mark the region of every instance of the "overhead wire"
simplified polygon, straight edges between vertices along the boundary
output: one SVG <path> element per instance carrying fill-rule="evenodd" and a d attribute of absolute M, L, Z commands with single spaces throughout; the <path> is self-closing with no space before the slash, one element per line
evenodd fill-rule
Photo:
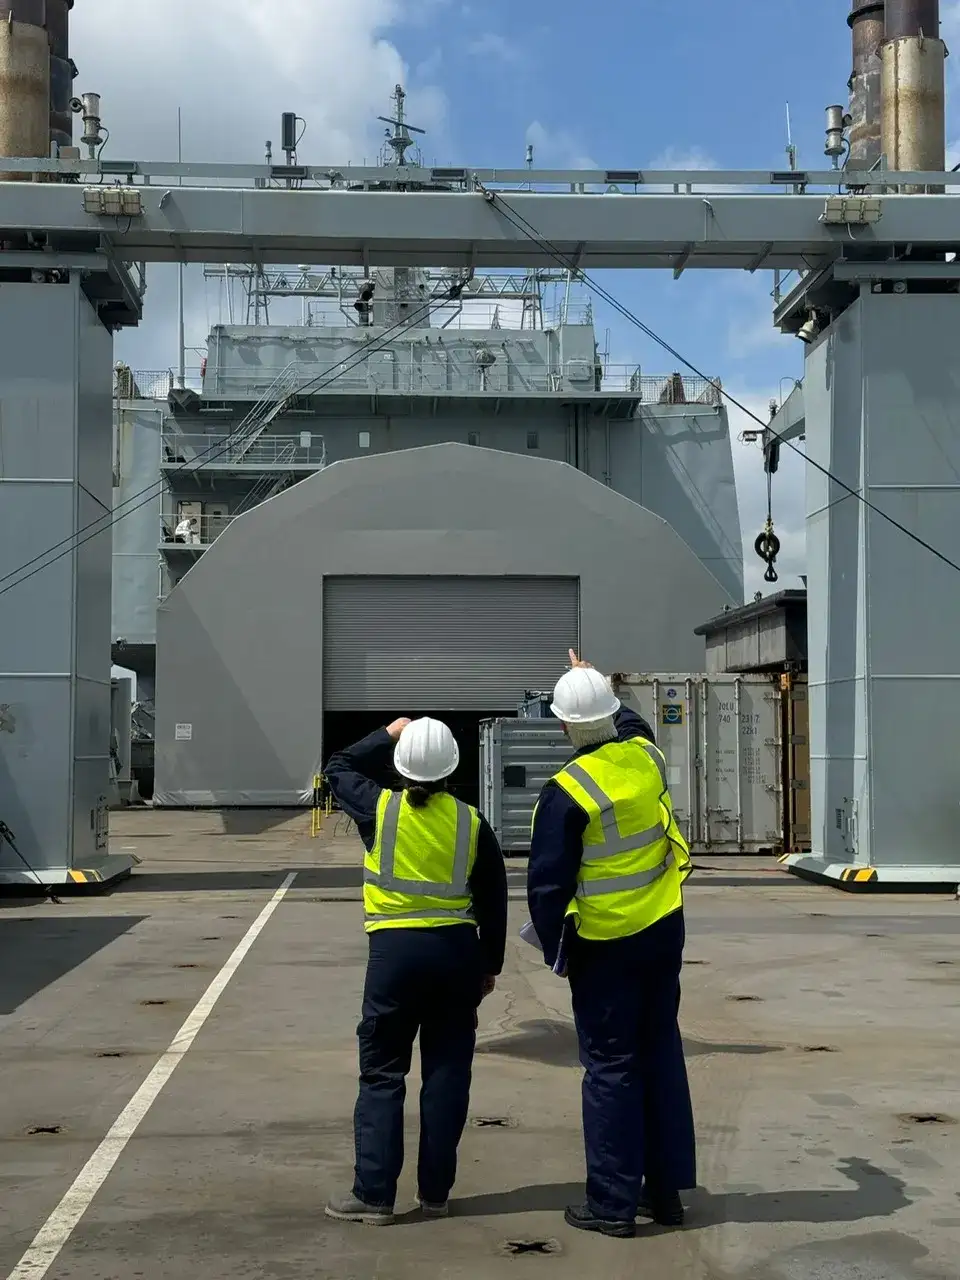
<path fill-rule="evenodd" d="M 218 447 L 212 446 L 180 465 L 169 470 L 164 476 L 130 496 L 115 508 L 87 524 L 0 578 L 0 596 L 26 582 L 32 577 L 72 553 L 91 539 L 107 532 L 122 520 L 161 496 L 169 476 L 196 469 L 199 461 L 206 465 L 226 453 L 244 436 L 235 430 Z M 408 316 L 390 326 L 377 340 L 346 360 L 333 365 L 282 397 L 284 404 L 306 395 L 321 391 L 377 353 L 387 348 L 397 334 L 435 309 L 440 310 L 454 300 L 456 286 L 442 294 L 434 294 Z"/>
<path fill-rule="evenodd" d="M 539 232 L 537 228 L 497 192 L 481 187 L 484 197 L 504 218 L 562 267 L 586 283 L 590 289 L 627 320 L 735 407 L 752 419 L 779 443 L 784 444 L 816 470 L 833 482 L 894 528 L 949 567 L 960 573 L 960 565 L 886 512 L 772 427 L 729 392 L 719 381 L 708 376 L 628 308 Z"/>

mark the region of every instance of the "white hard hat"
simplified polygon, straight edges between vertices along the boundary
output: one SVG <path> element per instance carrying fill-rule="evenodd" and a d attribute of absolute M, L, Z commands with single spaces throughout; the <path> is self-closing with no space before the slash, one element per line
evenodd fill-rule
<path fill-rule="evenodd" d="M 570 724 L 590 723 L 610 718 L 619 710 L 621 703 L 614 694 L 610 683 L 604 675 L 592 668 L 579 667 L 568 671 L 555 686 L 551 710 L 560 721 Z"/>
<path fill-rule="evenodd" d="M 415 782 L 433 782 L 442 780 L 452 774 L 459 765 L 459 749 L 451 730 L 442 722 L 427 718 L 423 718 L 412 722 L 404 728 L 398 740 L 394 753 L 394 765 L 401 776 Z"/>

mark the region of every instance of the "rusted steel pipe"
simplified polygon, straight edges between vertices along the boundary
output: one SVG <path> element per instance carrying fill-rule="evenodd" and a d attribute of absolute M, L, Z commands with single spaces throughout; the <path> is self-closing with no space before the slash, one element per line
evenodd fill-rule
<path fill-rule="evenodd" d="M 871 169 L 878 163 L 882 150 L 881 131 L 882 109 L 881 82 L 881 48 L 884 38 L 884 0 L 854 0 L 854 6 L 847 19 L 852 33 L 853 68 L 849 83 L 849 111 L 852 121 L 848 134 L 850 147 L 849 164 L 856 169 Z"/>

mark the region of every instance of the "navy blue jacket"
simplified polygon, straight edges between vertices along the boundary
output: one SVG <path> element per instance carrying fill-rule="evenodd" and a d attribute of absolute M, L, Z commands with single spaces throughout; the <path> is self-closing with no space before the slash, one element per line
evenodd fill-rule
<path fill-rule="evenodd" d="M 562 937 L 566 910 L 575 895 L 583 853 L 583 838 L 588 822 L 587 813 L 552 779 L 544 786 L 539 800 L 533 829 L 528 869 L 528 903 L 532 921 L 543 948 L 545 962 L 552 967 L 556 961 Z M 651 727 L 636 713 L 622 706 L 615 719 L 619 742 L 640 736 L 655 742 Z M 574 760 L 597 749 L 594 745 L 577 752 L 570 758 Z"/>
<path fill-rule="evenodd" d="M 380 729 L 350 748 L 331 755 L 324 772 L 331 790 L 341 808 L 356 824 L 365 847 L 369 852 L 375 840 L 376 812 L 380 795 L 384 789 L 397 789 L 403 782 L 392 770 L 394 743 L 385 729 Z M 484 818 L 480 816 L 477 856 L 470 876 L 469 884 L 484 962 L 484 974 L 495 976 L 501 973 L 504 961 L 507 925 L 507 883 L 503 856 L 495 834 Z"/>

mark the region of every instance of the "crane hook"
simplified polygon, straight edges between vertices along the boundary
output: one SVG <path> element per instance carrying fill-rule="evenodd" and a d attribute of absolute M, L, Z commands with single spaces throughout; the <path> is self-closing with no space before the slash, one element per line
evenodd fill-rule
<path fill-rule="evenodd" d="M 764 581 L 775 584 L 778 580 L 778 575 L 774 566 L 781 547 L 780 541 L 774 531 L 772 519 L 768 517 L 763 530 L 758 536 L 755 542 L 755 553 L 768 564 L 764 576 Z"/>

